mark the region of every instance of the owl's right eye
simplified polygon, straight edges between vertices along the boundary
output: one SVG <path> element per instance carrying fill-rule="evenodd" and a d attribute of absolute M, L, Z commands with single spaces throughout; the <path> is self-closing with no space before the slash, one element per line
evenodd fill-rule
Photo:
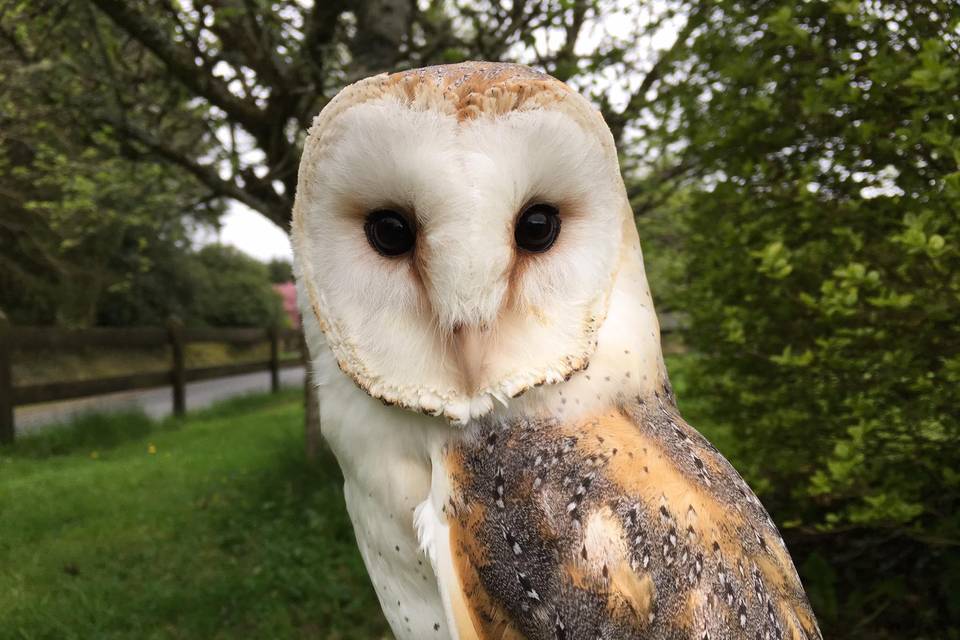
<path fill-rule="evenodd" d="M 372 247 L 382 255 L 390 257 L 400 256 L 412 250 L 415 242 L 415 236 L 412 226 L 405 216 L 394 210 L 383 209 L 371 212 L 367 217 L 364 227 L 367 238 Z"/>
<path fill-rule="evenodd" d="M 531 253 L 541 253 L 546 251 L 554 244 L 560 231 L 560 220 L 557 209 L 551 205 L 540 203 L 531 206 L 521 213 L 515 227 L 515 239 L 518 246 Z"/>

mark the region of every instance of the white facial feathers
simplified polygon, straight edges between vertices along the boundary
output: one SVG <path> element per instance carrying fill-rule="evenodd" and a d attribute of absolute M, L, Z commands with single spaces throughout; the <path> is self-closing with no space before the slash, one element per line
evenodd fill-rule
<path fill-rule="evenodd" d="M 373 397 L 463 423 L 535 385 L 559 382 L 588 364 L 623 254 L 625 219 L 632 219 L 609 134 L 583 98 L 561 91 L 555 108 L 531 108 L 466 118 L 460 112 L 388 91 L 376 95 L 366 80 L 361 101 L 346 107 L 335 100 L 319 118 L 305 148 L 295 208 L 293 233 L 296 258 L 308 299 L 303 301 L 305 322 L 317 322 L 341 368 Z M 416 244 L 411 254 L 388 259 L 374 251 L 362 230 L 368 213 L 383 208 L 401 211 L 415 226 Z M 530 254 L 517 248 L 513 232 L 520 211 L 537 202 L 557 207 L 562 226 L 555 245 L 542 254 Z"/>

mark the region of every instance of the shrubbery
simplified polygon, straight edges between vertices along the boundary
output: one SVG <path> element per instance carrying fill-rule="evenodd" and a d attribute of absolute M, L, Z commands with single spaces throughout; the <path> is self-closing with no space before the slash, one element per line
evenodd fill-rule
<path fill-rule="evenodd" d="M 739 2 L 699 2 L 695 14 L 709 26 L 694 36 L 676 66 L 687 71 L 661 94 L 660 110 L 679 114 L 680 127 L 667 134 L 686 141 L 682 161 L 706 177 L 690 184 L 655 216 L 680 242 L 681 280 L 663 288 L 666 301 L 691 315 L 686 340 L 700 363 L 694 392 L 713 418 L 731 428 L 736 443 L 733 455 L 785 531 L 829 637 L 958 637 L 960 570 L 960 279 L 960 8 L 945 2 L 768 2 L 760 12 Z M 657 234 L 654 223 L 643 221 L 640 228 Z"/>
<path fill-rule="evenodd" d="M 229 246 L 213 244 L 196 251 L 176 252 L 150 269 L 132 277 L 128 285 L 107 294 L 99 310 L 98 323 L 102 325 L 162 325 L 169 316 L 176 316 L 189 326 L 250 326 L 261 327 L 286 322 L 279 296 L 272 288 L 268 266 Z"/>

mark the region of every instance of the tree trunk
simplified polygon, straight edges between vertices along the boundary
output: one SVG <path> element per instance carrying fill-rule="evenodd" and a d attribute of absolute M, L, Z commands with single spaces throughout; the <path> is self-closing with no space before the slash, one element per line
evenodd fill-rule
<path fill-rule="evenodd" d="M 314 461 L 317 457 L 319 451 L 322 445 L 322 438 L 320 424 L 319 404 L 315 387 L 312 382 L 312 376 L 308 368 L 305 377 L 305 453 L 308 461 Z"/>
<path fill-rule="evenodd" d="M 408 0 L 368 0 L 356 4 L 355 11 L 358 24 L 357 32 L 353 42 L 354 66 L 365 75 L 394 70 L 405 35 L 408 33 L 415 3 Z"/>
<path fill-rule="evenodd" d="M 308 461 L 315 461 L 322 445 L 319 406 L 316 387 L 313 381 L 309 353 L 306 343 L 302 341 L 301 346 L 305 368 L 304 384 L 305 414 L 304 432 L 305 436 L 305 456 Z"/>

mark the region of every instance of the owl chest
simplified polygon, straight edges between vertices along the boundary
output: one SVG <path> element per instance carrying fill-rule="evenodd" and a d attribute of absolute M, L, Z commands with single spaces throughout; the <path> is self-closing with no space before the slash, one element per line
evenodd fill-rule
<path fill-rule="evenodd" d="M 357 395 L 352 388 L 345 387 L 336 392 L 329 388 L 322 390 L 320 400 L 324 435 L 337 457 L 344 476 L 344 495 L 360 552 L 388 623 L 398 639 L 448 638 L 446 623 L 435 575 L 428 559 L 420 550 L 414 520 L 415 508 L 427 498 L 430 490 L 431 464 L 427 454 L 428 440 L 416 416 L 399 415 L 363 394 Z"/>
<path fill-rule="evenodd" d="M 378 493 L 371 487 L 354 481 L 345 483 L 345 496 L 360 552 L 385 616 L 397 639 L 447 638 L 445 617 L 435 575 L 427 557 L 419 551 L 410 506 L 401 499 L 384 501 L 373 498 Z"/>

